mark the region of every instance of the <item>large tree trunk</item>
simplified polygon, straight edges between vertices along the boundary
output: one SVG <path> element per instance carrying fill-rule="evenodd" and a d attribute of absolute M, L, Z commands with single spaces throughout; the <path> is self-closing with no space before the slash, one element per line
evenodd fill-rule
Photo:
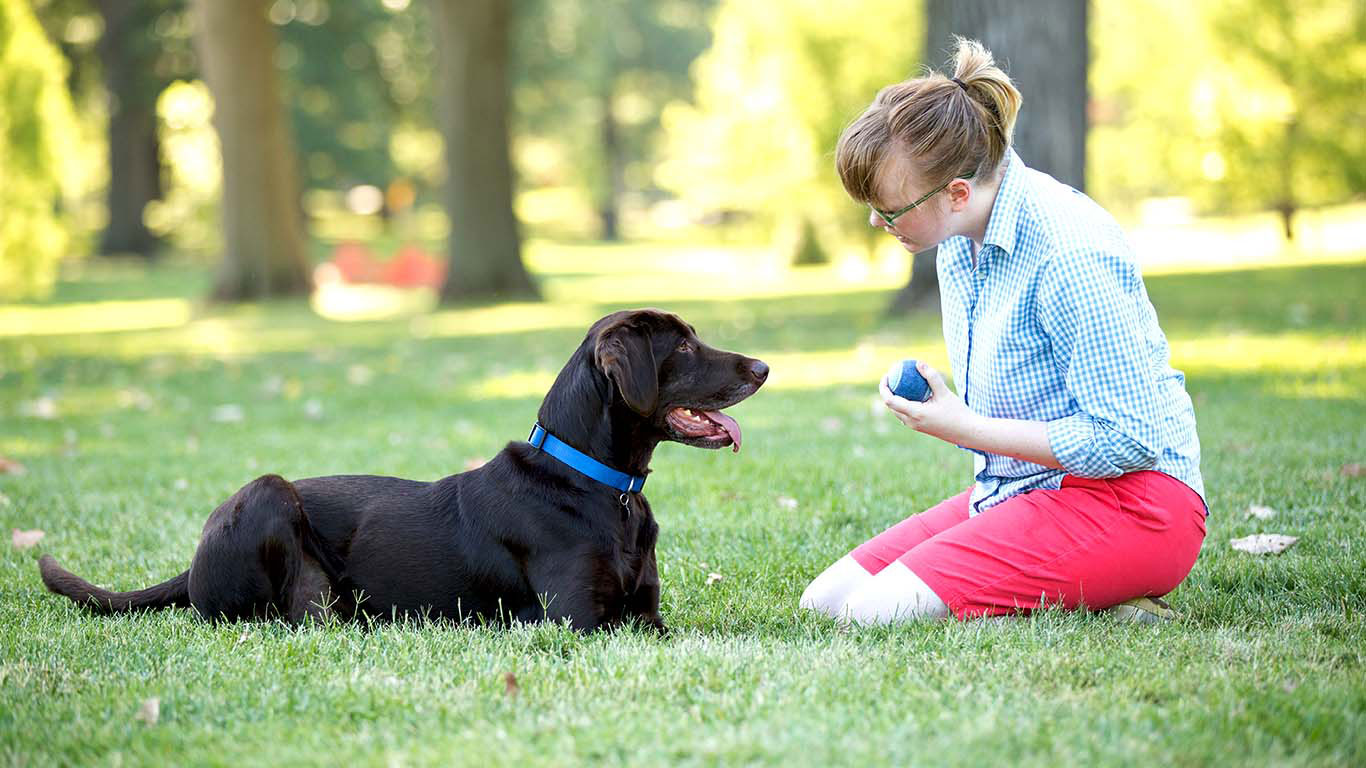
<path fill-rule="evenodd" d="M 222 220 L 225 247 L 213 294 L 218 301 L 242 301 L 271 296 L 305 293 L 311 288 L 298 205 L 298 176 L 293 147 L 279 95 L 278 80 L 274 65 L 275 35 L 266 17 L 266 0 L 193 0 L 195 39 L 205 79 L 216 102 L 213 119 L 220 141 L 223 165 Z"/>
<path fill-rule="evenodd" d="M 147 83 L 153 63 L 138 55 L 146 46 L 139 46 L 139 37 L 148 34 L 148 17 L 135 4 L 120 0 L 101 0 L 96 4 L 104 22 L 104 30 L 97 47 L 109 104 L 107 135 L 110 177 L 107 192 L 108 220 L 100 238 L 99 253 L 110 255 L 154 256 L 159 244 L 157 238 L 144 225 L 143 212 L 148 203 L 161 197 L 161 171 L 155 109 L 156 89 Z"/>
<path fill-rule="evenodd" d="M 941 71 L 953 50 L 952 36 L 956 34 L 980 41 L 1015 82 L 1023 97 L 1023 106 L 1016 124 L 1013 146 L 1026 164 L 1078 189 L 1084 189 L 1088 52 L 1087 0 L 927 0 L 927 64 Z M 898 294 L 888 312 L 894 313 L 938 307 L 938 284 L 934 248 L 915 255 L 910 281 Z"/>
<path fill-rule="evenodd" d="M 510 4 L 502 0 L 434 0 L 436 33 L 440 60 L 437 80 L 447 169 L 446 206 L 450 222 L 449 265 L 442 300 L 536 295 L 536 290 L 521 260 L 519 227 L 512 207 L 513 181 L 509 149 L 508 120 L 510 96 L 508 75 Z"/>

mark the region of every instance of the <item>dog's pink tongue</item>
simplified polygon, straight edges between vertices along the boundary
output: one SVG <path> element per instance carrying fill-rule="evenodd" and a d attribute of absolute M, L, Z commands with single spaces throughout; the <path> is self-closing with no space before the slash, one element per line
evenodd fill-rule
<path fill-rule="evenodd" d="M 732 418 L 718 411 L 709 411 L 704 414 L 714 422 L 723 428 L 732 440 L 733 446 L 733 452 L 739 452 L 741 443 L 741 430 L 737 422 Z"/>

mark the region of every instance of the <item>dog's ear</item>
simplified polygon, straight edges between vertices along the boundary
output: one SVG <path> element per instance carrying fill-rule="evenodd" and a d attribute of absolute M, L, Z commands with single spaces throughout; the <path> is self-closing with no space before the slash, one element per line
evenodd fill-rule
<path fill-rule="evenodd" d="M 619 389 L 625 402 L 632 410 L 641 415 L 650 415 L 654 410 L 658 400 L 658 372 L 653 353 L 649 331 L 645 328 L 637 325 L 618 324 L 604 329 L 599 335 L 595 347 L 595 359 L 598 367 Z"/>

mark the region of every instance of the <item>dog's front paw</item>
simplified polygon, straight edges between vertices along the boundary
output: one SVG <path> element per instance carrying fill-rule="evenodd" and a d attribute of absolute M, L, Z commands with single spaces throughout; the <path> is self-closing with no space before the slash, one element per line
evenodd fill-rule
<path fill-rule="evenodd" d="M 665 624 L 660 616 L 657 614 L 644 619 L 645 626 L 651 630 L 659 637 L 667 637 L 670 633 L 670 629 Z"/>
<path fill-rule="evenodd" d="M 650 615 L 637 615 L 628 618 L 624 623 L 628 625 L 633 625 L 643 631 L 650 632 L 659 637 L 667 637 L 671 630 L 666 626 L 661 616 L 657 614 Z"/>

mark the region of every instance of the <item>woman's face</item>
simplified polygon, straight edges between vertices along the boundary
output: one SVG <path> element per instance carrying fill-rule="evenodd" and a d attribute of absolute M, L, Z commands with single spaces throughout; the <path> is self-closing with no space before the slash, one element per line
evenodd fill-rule
<path fill-rule="evenodd" d="M 908 252 L 915 253 L 935 246 L 952 235 L 948 226 L 947 193 L 941 189 L 915 207 L 896 217 L 891 227 L 876 211 L 869 210 L 869 226 L 882 229 L 897 239 Z M 919 199 L 933 189 L 918 179 L 909 162 L 895 156 L 890 158 L 880 174 L 876 186 L 879 193 L 873 203 L 874 207 L 894 212 Z"/>

